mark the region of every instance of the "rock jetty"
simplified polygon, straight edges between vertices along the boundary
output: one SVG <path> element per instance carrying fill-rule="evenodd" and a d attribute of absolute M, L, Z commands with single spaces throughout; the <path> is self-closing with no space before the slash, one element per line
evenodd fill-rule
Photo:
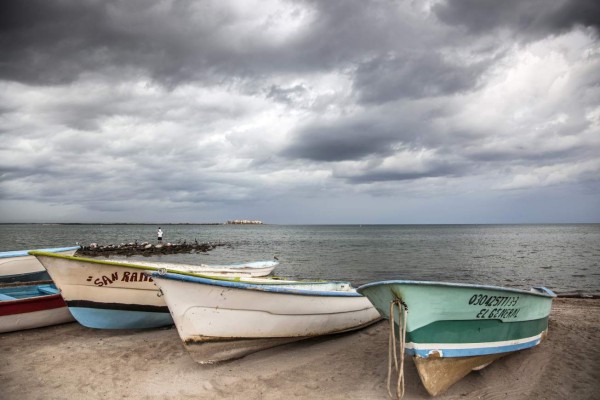
<path fill-rule="evenodd" d="M 101 256 L 106 257 L 112 255 L 130 256 L 137 255 L 149 256 L 163 254 L 198 253 L 205 253 L 221 246 L 231 246 L 227 243 L 198 243 L 196 239 L 194 242 L 189 243 L 186 241 L 175 243 L 156 244 L 156 245 L 147 242 L 137 243 L 122 243 L 118 245 L 114 244 L 106 245 L 99 245 L 96 243 L 92 243 L 88 246 L 83 246 L 76 252 L 75 256 Z"/>

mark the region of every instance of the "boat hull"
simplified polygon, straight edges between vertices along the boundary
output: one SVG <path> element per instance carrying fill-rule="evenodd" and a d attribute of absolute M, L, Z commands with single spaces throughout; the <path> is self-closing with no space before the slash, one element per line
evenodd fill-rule
<path fill-rule="evenodd" d="M 47 272 L 37 259 L 33 256 L 28 254 L 28 250 L 20 251 L 0 252 L 0 284 L 5 283 L 27 282 L 49 280 L 50 278 Z M 48 249 L 40 250 L 66 255 L 72 255 L 80 248 L 78 247 L 71 247 Z"/>
<path fill-rule="evenodd" d="M 239 358 L 251 353 L 284 344 L 312 337 L 339 333 L 362 328 L 381 319 L 367 299 L 352 291 L 341 293 L 318 291 L 318 284 L 309 288 L 301 285 L 273 286 L 247 285 L 243 283 L 227 283 L 198 278 L 177 276 L 173 274 L 162 276 L 153 273 L 156 284 L 161 288 L 181 338 L 194 360 L 200 363 L 212 363 Z"/>
<path fill-rule="evenodd" d="M 165 306 L 152 311 L 135 310 L 135 305 L 125 305 L 124 309 L 115 308 L 113 304 L 108 306 L 104 303 L 92 302 L 86 303 L 79 301 L 75 301 L 67 303 L 71 312 L 75 319 L 83 325 L 87 327 L 99 329 L 141 329 L 154 328 L 172 325 L 173 321 Z"/>
<path fill-rule="evenodd" d="M 14 285 L 0 287 L 0 333 L 11 332 L 48 326 L 75 321 L 59 293 L 50 294 L 38 292 L 34 293 L 39 286 L 46 287 L 52 286 L 46 282 L 42 285 L 38 282 L 33 282 L 18 286 Z M 10 296 L 14 290 L 27 291 L 31 292 L 30 297 L 19 298 Z"/>
<path fill-rule="evenodd" d="M 172 325 L 173 321 L 168 308 L 153 281 L 145 272 L 158 270 L 157 265 L 164 266 L 163 264 L 149 263 L 142 265 L 74 257 L 67 257 L 38 252 L 32 252 L 47 270 L 57 286 L 76 320 L 84 326 L 99 329 L 136 329 L 155 328 Z"/>
<path fill-rule="evenodd" d="M 494 360 L 509 353 L 533 347 L 539 344 L 547 331 L 552 299 L 555 295 L 549 290 L 541 288 L 529 292 L 521 290 L 479 285 L 469 285 L 433 282 L 403 281 L 386 281 L 364 285 L 358 288 L 359 292 L 367 296 L 384 318 L 390 319 L 390 301 L 400 299 L 406 307 L 406 353 L 415 357 L 415 363 L 426 389 L 433 395 L 439 394 L 474 368 L 485 366 Z M 400 316 L 396 308 L 394 318 L 396 322 L 394 329 L 399 333 L 398 323 Z"/>
<path fill-rule="evenodd" d="M 67 305 L 78 322 L 87 327 L 101 329 L 126 329 L 155 328 L 174 324 L 167 307 L 152 279 L 144 274 L 144 268 L 130 267 L 124 264 L 108 263 L 76 257 L 58 257 L 33 253 L 46 269 L 59 289 Z"/>
<path fill-rule="evenodd" d="M 472 371 L 483 368 L 499 358 L 503 357 L 510 353 L 499 353 L 479 356 L 451 358 L 431 358 L 413 357 L 414 362 L 421 380 L 428 393 L 434 396 L 438 395 L 444 392 L 455 383 L 462 379 Z"/>

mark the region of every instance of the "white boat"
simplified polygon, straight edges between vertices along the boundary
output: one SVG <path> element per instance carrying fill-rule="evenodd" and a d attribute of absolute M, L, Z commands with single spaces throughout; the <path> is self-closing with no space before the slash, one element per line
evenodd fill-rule
<path fill-rule="evenodd" d="M 379 320 L 380 316 L 368 299 L 359 294 L 347 282 L 289 282 L 260 284 L 249 282 L 167 273 L 162 271 L 151 273 L 156 285 L 160 287 L 182 340 L 195 361 L 201 363 L 211 363 L 239 358 L 251 353 L 287 343 L 322 335 L 334 334 L 362 328 Z"/>
<path fill-rule="evenodd" d="M 50 278 L 48 274 L 44 268 L 34 256 L 28 254 L 29 250 L 20 250 L 14 251 L 0 252 L 0 283 L 28 282 L 35 281 L 49 280 Z M 74 247 L 51 248 L 43 249 L 38 249 L 38 251 L 48 252 L 66 255 L 73 255 L 80 247 L 76 246 Z"/>
<path fill-rule="evenodd" d="M 75 319 L 86 327 L 104 329 L 127 329 L 150 328 L 172 325 L 173 321 L 166 305 L 151 277 L 147 276 L 143 271 L 155 271 L 159 269 L 156 265 L 142 265 L 59 255 L 40 251 L 31 252 L 46 269 L 57 286 Z M 266 260 L 265 265 L 272 269 L 278 263 Z M 186 273 L 174 269 L 177 264 L 171 264 L 172 268 L 167 268 L 168 271 Z M 239 268 L 240 272 L 237 276 L 245 276 L 246 268 Z M 220 275 L 219 270 L 215 269 L 213 274 Z"/>

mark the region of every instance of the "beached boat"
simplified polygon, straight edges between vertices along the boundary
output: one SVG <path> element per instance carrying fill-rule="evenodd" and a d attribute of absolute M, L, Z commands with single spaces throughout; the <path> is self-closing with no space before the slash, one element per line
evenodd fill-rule
<path fill-rule="evenodd" d="M 36 328 L 75 321 L 74 320 L 55 285 L 50 281 L 33 282 L 14 284 L 4 284 L 0 285 L 0 333 Z"/>
<path fill-rule="evenodd" d="M 365 284 L 356 289 L 371 301 L 384 318 L 389 319 L 392 327 L 390 333 L 399 338 L 401 358 L 405 353 L 413 356 L 420 378 L 430 395 L 438 395 L 473 370 L 483 368 L 495 360 L 513 352 L 537 346 L 546 335 L 552 300 L 556 295 L 546 287 L 533 288 L 529 291 L 491 286 L 434 282 L 395 280 Z"/>
<path fill-rule="evenodd" d="M 166 305 L 151 277 L 147 276 L 143 271 L 155 271 L 159 269 L 156 265 L 143 265 L 60 255 L 36 251 L 31 252 L 47 270 L 59 289 L 71 312 L 78 322 L 87 327 L 103 329 L 127 329 L 150 328 L 172 325 L 173 321 Z M 242 264 L 238 264 L 240 272 L 237 276 L 244 276 L 247 270 Z M 174 268 L 166 268 L 171 272 L 182 272 L 175 269 L 178 264 L 169 264 Z M 262 263 L 273 268 L 277 264 L 271 261 Z M 214 269 L 214 275 L 220 275 L 219 269 Z"/>
<path fill-rule="evenodd" d="M 377 321 L 381 318 L 370 302 L 346 282 L 284 282 L 258 283 L 222 279 L 218 280 L 203 277 L 159 272 L 151 273 L 155 283 L 159 286 L 172 315 L 180 337 L 194 360 L 200 363 L 211 363 L 239 358 L 251 353 L 276 346 L 321 335 L 334 334 L 359 329 Z"/>
<path fill-rule="evenodd" d="M 0 252 L 0 283 L 27 282 L 34 281 L 49 280 L 50 278 L 47 272 L 34 256 L 28 254 L 29 250 L 14 251 Z M 73 255 L 80 247 L 77 246 L 73 247 L 52 248 L 44 249 L 37 249 L 40 251 L 69 255 Z"/>

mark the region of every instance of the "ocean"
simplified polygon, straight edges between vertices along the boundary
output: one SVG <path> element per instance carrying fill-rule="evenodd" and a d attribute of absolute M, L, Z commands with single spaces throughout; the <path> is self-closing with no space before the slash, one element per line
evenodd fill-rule
<path fill-rule="evenodd" d="M 154 256 L 155 261 L 176 262 L 195 264 L 219 264 L 272 259 L 277 256 L 280 264 L 275 271 L 276 275 L 297 278 L 351 281 L 355 286 L 369 282 L 393 279 L 428 280 L 496 285 L 527 289 L 533 286 L 545 286 L 559 293 L 574 292 L 585 294 L 600 294 L 600 224 L 486 225 L 214 225 L 168 224 L 161 226 L 164 233 L 163 242 L 218 242 L 227 244 L 205 254 L 183 254 Z M 96 244 L 102 245 L 138 242 L 156 243 L 157 225 L 109 224 L 0 224 L 0 251 Z M 148 259 L 141 256 L 135 256 L 128 259 Z"/>

